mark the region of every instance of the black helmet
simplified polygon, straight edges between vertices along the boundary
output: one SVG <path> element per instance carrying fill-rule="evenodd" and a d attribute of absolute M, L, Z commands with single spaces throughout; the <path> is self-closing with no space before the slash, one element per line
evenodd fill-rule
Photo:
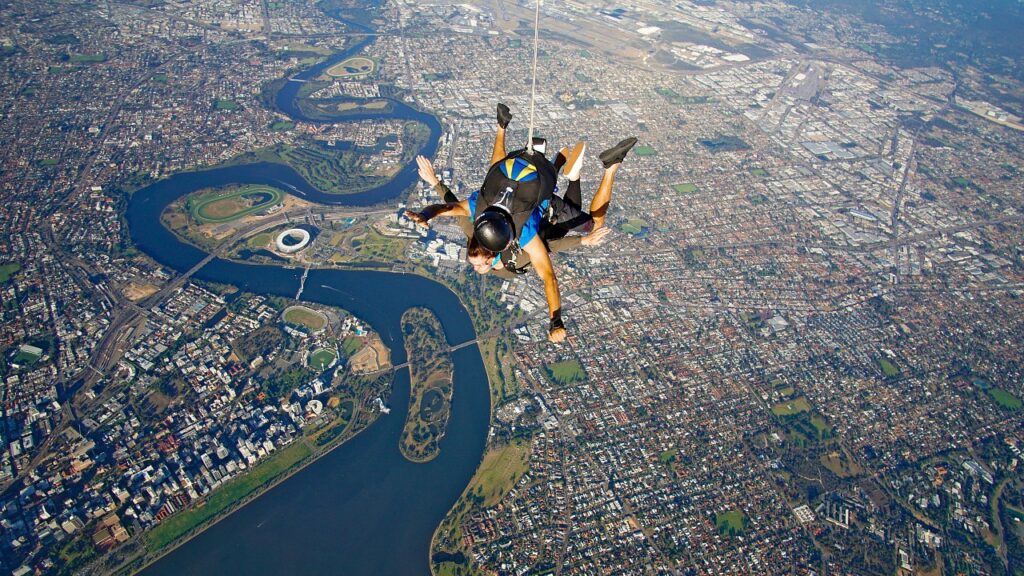
<path fill-rule="evenodd" d="M 513 227 L 510 217 L 499 209 L 492 207 L 482 212 L 474 221 L 474 236 L 483 247 L 496 253 L 504 250 L 512 241 Z"/>

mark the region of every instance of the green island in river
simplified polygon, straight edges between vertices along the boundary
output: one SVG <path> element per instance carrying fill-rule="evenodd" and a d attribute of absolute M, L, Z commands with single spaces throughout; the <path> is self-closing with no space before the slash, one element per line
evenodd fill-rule
<path fill-rule="evenodd" d="M 452 384 L 453 364 L 440 323 L 435 315 L 428 309 L 418 307 L 407 310 L 402 316 L 401 323 L 409 364 L 411 393 L 408 412 L 400 442 L 400 450 L 407 459 L 414 462 L 428 462 L 439 454 L 439 442 L 444 436 L 449 418 L 453 388 Z"/>

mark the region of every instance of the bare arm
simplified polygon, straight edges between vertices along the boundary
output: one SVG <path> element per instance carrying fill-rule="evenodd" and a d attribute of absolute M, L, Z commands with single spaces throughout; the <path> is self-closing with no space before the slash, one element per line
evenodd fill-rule
<path fill-rule="evenodd" d="M 606 227 L 602 227 L 585 236 L 567 236 L 547 241 L 548 253 L 553 254 L 573 249 L 580 246 L 589 247 L 593 247 L 603 245 L 606 241 L 611 230 Z"/>
<path fill-rule="evenodd" d="M 421 212 L 406 211 L 406 216 L 418 224 L 424 227 L 428 227 L 431 219 L 440 216 L 464 216 L 468 217 L 470 214 L 467 200 L 461 200 L 463 201 L 443 204 L 435 204 L 427 207 Z"/>
<path fill-rule="evenodd" d="M 565 339 L 566 335 L 565 329 L 561 324 L 561 307 L 558 283 L 545 246 L 542 240 L 538 237 L 534 237 L 523 249 L 530 256 L 533 267 L 544 284 L 549 311 L 549 319 L 551 323 L 549 330 L 549 339 L 553 342 L 559 342 Z"/>

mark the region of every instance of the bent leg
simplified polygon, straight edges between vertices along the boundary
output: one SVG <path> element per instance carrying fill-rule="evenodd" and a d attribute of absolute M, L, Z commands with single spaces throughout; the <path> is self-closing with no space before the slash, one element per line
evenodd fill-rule
<path fill-rule="evenodd" d="M 590 214 L 594 223 L 593 230 L 597 230 L 603 226 L 607 210 L 609 206 L 616 172 L 618 171 L 620 164 L 616 163 L 605 169 L 604 173 L 597 192 L 592 200 L 590 208 Z"/>
<path fill-rule="evenodd" d="M 506 129 L 498 126 L 496 135 L 492 151 L 492 155 L 490 161 L 489 166 L 491 166 L 503 159 L 506 155 L 505 146 L 505 139 Z"/>
<path fill-rule="evenodd" d="M 579 179 L 575 180 L 570 180 L 565 193 L 564 196 L 565 201 L 570 203 L 578 208 L 582 208 L 582 202 L 581 187 Z"/>

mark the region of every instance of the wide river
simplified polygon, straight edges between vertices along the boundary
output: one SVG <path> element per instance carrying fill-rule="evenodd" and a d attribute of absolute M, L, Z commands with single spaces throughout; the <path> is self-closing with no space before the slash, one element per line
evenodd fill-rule
<path fill-rule="evenodd" d="M 454 396 L 448 431 L 440 445 L 440 456 L 426 464 L 412 464 L 399 453 L 398 445 L 408 404 L 409 378 L 407 369 L 396 374 L 390 402 L 391 414 L 380 417 L 371 427 L 144 570 L 145 575 L 211 574 L 282 575 L 368 574 L 383 575 L 429 574 L 429 546 L 432 533 L 466 486 L 480 460 L 484 448 L 490 409 L 486 375 L 478 349 L 471 346 L 454 353 Z M 235 183 L 261 183 L 285 189 L 292 185 L 307 200 L 329 204 L 368 205 L 391 200 L 407 189 L 417 177 L 412 164 L 386 185 L 357 195 L 338 197 L 319 193 L 286 166 L 258 164 L 176 175 L 136 192 L 128 203 L 127 218 L 133 243 L 161 263 L 180 271 L 187 270 L 206 255 L 162 227 L 159 213 L 176 198 L 202 188 Z M 456 295 L 443 286 L 421 276 L 365 271 L 310 270 L 301 299 L 344 308 L 369 323 L 391 349 L 396 365 L 406 358 L 400 327 L 401 314 L 412 306 L 426 306 L 438 315 L 450 344 L 475 339 L 472 323 Z M 215 259 L 195 274 L 198 279 L 230 284 L 250 292 L 293 297 L 297 292 L 302 271 L 284 267 L 246 264 Z M 421 153 L 434 155 L 441 127 L 434 118 L 395 101 L 393 112 L 372 117 L 417 119 L 431 128 L 431 136 Z M 305 119 L 294 103 L 298 82 L 289 82 L 279 94 L 278 107 L 296 119 Z M 299 79 L 315 77 L 324 68 L 363 48 L 363 43 L 300 75 Z"/>

